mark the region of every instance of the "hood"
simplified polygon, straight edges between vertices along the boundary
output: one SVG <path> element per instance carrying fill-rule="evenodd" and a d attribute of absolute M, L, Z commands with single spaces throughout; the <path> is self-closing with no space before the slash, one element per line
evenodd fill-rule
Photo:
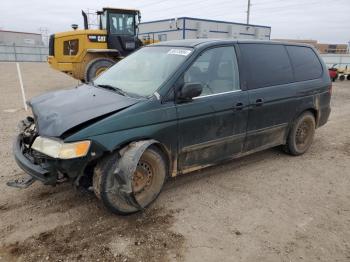
<path fill-rule="evenodd" d="M 134 104 L 140 101 L 139 99 L 132 98 L 120 95 L 112 91 L 87 85 L 82 85 L 72 89 L 50 92 L 32 99 L 29 103 L 32 109 L 36 121 L 36 125 L 39 135 L 54 137 L 58 137 L 70 129 L 90 120 L 121 110 Z"/>
<path fill-rule="evenodd" d="M 90 34 L 94 35 L 105 35 L 107 34 L 106 30 L 87 30 L 81 29 L 83 30 L 72 30 L 64 32 L 55 33 L 55 38 L 68 37 L 82 35 L 86 35 Z"/>

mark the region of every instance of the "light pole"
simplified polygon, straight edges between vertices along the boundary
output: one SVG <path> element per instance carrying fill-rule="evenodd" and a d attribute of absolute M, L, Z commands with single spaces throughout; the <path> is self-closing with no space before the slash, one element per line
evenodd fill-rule
<path fill-rule="evenodd" d="M 248 0 L 247 13 L 247 24 L 249 24 L 250 16 L 250 12 L 251 2 L 252 1 Z"/>

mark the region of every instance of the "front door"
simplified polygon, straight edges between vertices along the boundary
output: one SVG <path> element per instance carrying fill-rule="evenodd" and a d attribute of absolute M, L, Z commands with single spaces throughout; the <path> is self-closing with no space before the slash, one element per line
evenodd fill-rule
<path fill-rule="evenodd" d="M 182 79 L 183 83 L 196 83 L 200 82 L 203 86 L 203 91 L 201 95 L 189 102 L 177 104 L 178 124 L 178 168 L 183 173 L 203 167 L 231 157 L 241 152 L 246 134 L 248 98 L 246 92 L 239 90 L 239 83 L 238 70 L 234 46 L 223 46 L 209 49 L 203 52 L 188 69 L 184 74 Z"/>

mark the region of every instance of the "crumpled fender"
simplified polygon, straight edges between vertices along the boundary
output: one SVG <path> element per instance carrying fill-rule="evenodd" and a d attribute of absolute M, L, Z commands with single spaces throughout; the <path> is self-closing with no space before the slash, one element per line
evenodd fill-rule
<path fill-rule="evenodd" d="M 153 140 L 144 140 L 130 143 L 129 145 L 123 148 L 119 152 L 120 156 L 117 160 L 116 167 L 114 171 L 115 177 L 119 185 L 118 188 L 120 196 L 122 196 L 127 203 L 133 206 L 139 210 L 144 209 L 138 202 L 134 194 L 132 187 L 132 180 L 134 172 L 136 171 L 137 165 L 142 155 L 145 151 L 150 145 L 159 143 L 158 141 L 151 139 Z"/>

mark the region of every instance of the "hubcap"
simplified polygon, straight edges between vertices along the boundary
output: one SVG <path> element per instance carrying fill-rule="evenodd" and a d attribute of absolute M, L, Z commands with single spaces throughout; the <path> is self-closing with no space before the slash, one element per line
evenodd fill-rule
<path fill-rule="evenodd" d="M 145 190 L 151 185 L 153 177 L 153 171 L 151 167 L 148 163 L 141 161 L 140 161 L 137 166 L 136 170 L 133 176 L 132 184 L 133 192 L 136 194 L 134 195 L 139 194 Z"/>
<path fill-rule="evenodd" d="M 311 128 L 311 123 L 308 121 L 303 121 L 298 128 L 296 134 L 296 142 L 297 146 L 302 148 L 306 146 L 307 146 L 310 141 L 312 135 Z"/>
<path fill-rule="evenodd" d="M 95 77 L 99 76 L 99 75 L 105 71 L 106 71 L 107 68 L 103 68 L 105 67 L 101 68 L 100 68 L 96 70 L 96 72 Z"/>

